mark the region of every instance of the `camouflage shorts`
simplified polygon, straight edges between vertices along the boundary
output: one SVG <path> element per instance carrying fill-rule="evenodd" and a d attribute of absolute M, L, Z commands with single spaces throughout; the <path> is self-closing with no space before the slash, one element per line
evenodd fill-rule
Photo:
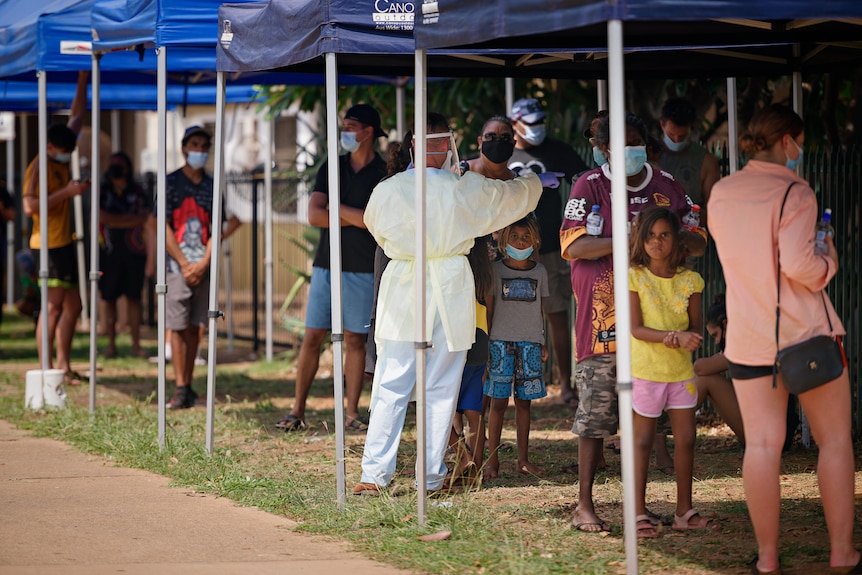
<path fill-rule="evenodd" d="M 618 399 L 616 389 L 616 355 L 598 355 L 578 362 L 575 372 L 579 401 L 572 432 L 577 435 L 589 438 L 603 438 L 616 434 L 618 429 Z"/>

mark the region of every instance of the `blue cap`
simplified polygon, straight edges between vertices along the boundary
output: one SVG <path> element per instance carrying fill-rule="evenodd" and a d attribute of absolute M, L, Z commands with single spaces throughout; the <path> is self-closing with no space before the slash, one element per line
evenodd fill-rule
<path fill-rule="evenodd" d="M 535 124 L 545 119 L 546 115 L 539 101 L 534 98 L 522 98 L 515 102 L 511 111 L 511 117 L 512 121 L 522 121 L 527 124 Z"/>

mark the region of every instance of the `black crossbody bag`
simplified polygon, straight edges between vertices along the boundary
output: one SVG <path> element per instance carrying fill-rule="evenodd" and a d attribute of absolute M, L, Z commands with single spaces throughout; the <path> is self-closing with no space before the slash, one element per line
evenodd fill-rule
<path fill-rule="evenodd" d="M 844 367 L 840 344 L 831 336 L 821 335 L 778 351 L 773 369 L 773 387 L 777 387 L 777 374 L 781 374 L 785 388 L 791 393 L 797 395 L 825 384 L 837 378 L 843 373 Z M 779 246 L 778 261 L 778 299 L 776 309 L 776 347 L 779 340 L 780 301 L 780 248 Z M 779 216 L 779 225 L 788 196 L 793 184 L 791 183 L 784 196 Z M 821 289 L 821 297 L 831 333 L 832 326 L 825 301 L 825 297 Z"/>

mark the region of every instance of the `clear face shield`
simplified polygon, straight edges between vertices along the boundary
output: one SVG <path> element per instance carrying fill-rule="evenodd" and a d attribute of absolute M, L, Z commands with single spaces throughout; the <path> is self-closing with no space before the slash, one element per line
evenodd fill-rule
<path fill-rule="evenodd" d="M 449 138 L 449 150 L 443 152 L 425 151 L 429 155 L 447 155 L 440 169 L 450 171 L 460 176 L 460 161 L 453 131 L 446 132 L 427 134 L 426 141 L 434 139 L 445 138 Z"/>

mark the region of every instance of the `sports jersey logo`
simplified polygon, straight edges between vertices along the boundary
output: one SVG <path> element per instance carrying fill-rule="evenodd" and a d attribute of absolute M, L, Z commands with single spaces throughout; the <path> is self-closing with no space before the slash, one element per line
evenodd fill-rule
<path fill-rule="evenodd" d="M 670 199 L 666 196 L 658 192 L 653 194 L 653 197 L 655 205 L 661 207 L 670 207 L 671 203 Z"/>
<path fill-rule="evenodd" d="M 584 221 L 586 214 L 586 198 L 572 198 L 566 204 L 564 212 L 564 218 L 568 220 L 579 221 Z"/>

